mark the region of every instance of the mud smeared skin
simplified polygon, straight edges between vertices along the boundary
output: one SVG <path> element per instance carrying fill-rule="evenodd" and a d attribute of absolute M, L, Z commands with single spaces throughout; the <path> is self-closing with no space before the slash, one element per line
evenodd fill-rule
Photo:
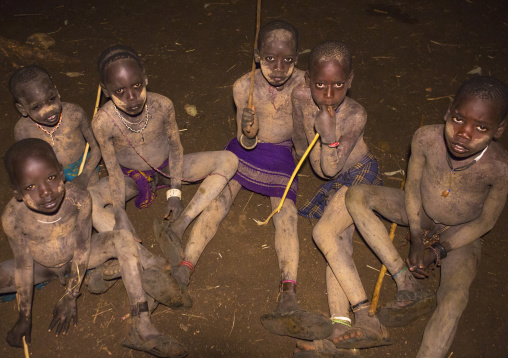
<path fill-rule="evenodd" d="M 508 191 L 508 152 L 497 142 L 491 139 L 501 137 L 506 125 L 506 120 L 502 120 L 498 102 L 469 95 L 456 98 L 445 116 L 445 125 L 426 126 L 418 130 L 413 138 L 405 191 L 385 187 L 361 186 L 352 187 L 347 194 L 347 207 L 363 237 L 393 275 L 401 271 L 405 264 L 390 240 L 382 222 L 376 217 L 375 212 L 389 220 L 404 225 L 409 225 L 411 236 L 411 248 L 407 263 L 410 269 L 402 272 L 394 278 L 400 291 L 418 292 L 419 286 L 414 280 L 412 273 L 421 277 L 427 275 L 426 270 L 436 259 L 436 254 L 431 250 L 425 248 L 422 242 L 422 230 L 429 230 L 428 238 L 446 226 L 451 227 L 439 234 L 439 241 L 447 252 L 447 257 L 441 260 L 441 282 L 437 294 L 437 308 L 426 327 L 418 357 L 444 357 L 452 343 L 459 320 L 468 301 L 469 289 L 478 269 L 481 251 L 481 237 L 493 227 L 505 204 Z M 473 165 L 462 171 L 451 172 L 447 159 L 448 155 L 454 168 L 469 164 L 488 145 L 484 155 Z M 451 189 L 447 195 L 442 195 L 451 185 Z M 399 302 L 401 306 L 412 302 Z"/>
<path fill-rule="evenodd" d="M 39 138 L 53 145 L 54 150 L 60 163 L 65 166 L 76 162 L 82 157 L 87 141 L 90 146 L 89 152 L 90 156 L 87 160 L 81 175 L 74 180 L 80 185 L 85 186 L 98 180 L 96 169 L 101 157 L 100 150 L 92 131 L 90 123 L 84 110 L 78 105 L 60 101 L 58 90 L 49 78 L 39 77 L 31 81 L 18 85 L 20 96 L 16 105 L 22 116 L 18 121 L 14 130 L 15 141 L 27 138 Z M 37 124 L 49 132 L 53 131 L 52 137 L 39 128 Z M 61 114 L 61 121 L 58 123 Z"/>
<path fill-rule="evenodd" d="M 14 259 L 0 263 L 0 293 L 17 292 L 19 299 L 19 318 L 12 330 L 8 333 L 7 340 L 10 345 L 22 348 L 22 337 L 25 336 L 28 344 L 31 340 L 32 306 L 33 288 L 34 284 L 57 278 L 65 281 L 64 275 L 69 274 L 64 295 L 56 304 L 50 329 L 56 327 L 56 336 L 66 333 L 70 324 L 77 325 L 77 306 L 76 302 L 86 270 L 97 266 L 112 258 L 118 258 L 120 269 L 131 305 L 146 302 L 146 296 L 141 284 L 142 267 L 164 267 L 169 264 L 164 260 L 155 257 L 137 243 L 131 233 L 127 230 L 104 232 L 92 236 L 92 201 L 88 191 L 72 182 L 64 184 L 63 171 L 54 154 L 50 156 L 42 156 L 18 158 L 13 169 L 13 190 L 14 198 L 9 202 L 2 215 L 2 225 L 13 251 Z M 133 321 L 135 331 L 143 339 L 148 340 L 162 335 L 151 323 L 147 312 L 141 312 Z M 46 145 L 46 149 L 51 152 L 51 148 Z"/>
<path fill-rule="evenodd" d="M 108 172 L 115 222 L 114 229 L 124 228 L 135 232 L 125 212 L 125 181 L 120 166 L 143 171 L 154 169 L 139 156 L 143 156 L 153 167 L 159 167 L 168 159 L 169 165 L 163 170 L 171 179 L 158 174 L 155 180 L 160 184 L 169 184 L 172 189 L 181 189 L 182 181 L 191 182 L 206 178 L 201 185 L 202 190 L 198 191 L 185 210 L 178 197 L 169 197 L 165 217 L 173 219 L 172 229 L 181 237 L 189 224 L 221 191 L 236 171 L 238 163 L 236 156 L 225 152 L 210 152 L 189 154 L 184 156 L 176 121 L 173 103 L 167 97 L 146 91 L 148 81 L 144 70 L 133 59 L 121 59 L 111 63 L 106 67 L 104 83 L 102 83 L 104 93 L 113 99 L 100 109 L 91 125 L 99 143 Z M 148 123 L 141 133 L 132 132 L 121 121 L 115 109 L 115 104 L 123 118 L 129 122 L 132 129 L 139 130 L 144 127 L 148 115 Z"/>

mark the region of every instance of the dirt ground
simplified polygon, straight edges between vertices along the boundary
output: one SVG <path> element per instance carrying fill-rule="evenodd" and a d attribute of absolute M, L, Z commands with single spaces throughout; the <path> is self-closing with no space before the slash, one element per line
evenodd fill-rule
<path fill-rule="evenodd" d="M 8 78 L 17 67 L 35 62 L 49 69 L 64 101 L 78 103 L 92 116 L 98 82 L 96 60 L 103 49 L 117 43 L 129 44 L 140 53 L 146 65 L 150 90 L 167 96 L 174 101 L 183 145 L 186 153 L 221 149 L 235 135 L 234 106 L 232 99 L 232 83 L 250 69 L 255 28 L 256 4 L 255 0 L 189 1 L 22 1 L 3 0 L 0 4 L 0 152 L 4 153 L 13 142 L 13 129 L 18 115 L 7 87 Z M 405 169 L 410 140 L 423 117 L 425 124 L 440 123 L 452 96 L 471 70 L 493 75 L 507 82 L 508 40 L 508 3 L 494 0 L 408 1 L 340 1 L 264 1 L 262 8 L 262 23 L 278 18 L 287 20 L 299 28 L 301 57 L 297 67 L 306 70 L 309 50 L 321 40 L 341 39 L 353 50 L 355 75 L 350 96 L 363 105 L 370 115 L 365 134 L 368 144 L 379 159 L 383 173 Z M 195 305 L 191 309 L 173 310 L 161 306 L 153 313 L 153 320 L 158 328 L 180 340 L 189 349 L 189 357 L 291 357 L 296 340 L 272 335 L 261 326 L 259 316 L 275 308 L 279 282 L 272 224 L 259 228 L 252 219 L 264 219 L 270 212 L 269 199 L 243 190 L 198 264 L 190 286 Z M 121 319 L 130 311 L 127 297 L 121 281 L 101 297 L 89 294 L 84 286 L 79 301 L 79 324 L 66 335 L 58 338 L 47 332 L 53 306 L 64 290 L 56 281 L 35 292 L 31 357 L 140 357 L 148 355 L 121 347 L 120 343 L 129 331 L 129 320 Z M 506 305 L 508 280 L 504 271 L 508 248 L 506 237 L 508 208 L 505 209 L 496 226 L 485 238 L 480 270 L 471 290 L 470 300 L 447 357 L 508 357 L 508 316 Z M 302 308 L 328 313 L 325 283 L 325 260 L 312 241 L 310 222 L 299 217 L 300 257 L 298 294 Z M 362 351 L 365 357 L 415 357 L 428 316 L 409 327 L 390 329 L 394 345 Z M 146 247 L 155 252 L 159 251 L 152 229 L 153 218 L 162 216 L 164 201 L 162 194 L 150 208 L 140 211 L 128 202 L 127 210 Z M 355 233 L 355 260 L 367 291 L 372 292 L 381 263 Z M 9 347 L 4 338 L 17 318 L 16 303 L 0 303 L 0 357 L 22 357 L 22 350 Z M 55 47 L 34 57 L 35 51 L 7 44 L 24 44 L 28 36 L 37 32 L 50 34 L 56 41 Z M 301 172 L 298 203 L 302 204 L 321 183 L 306 164 Z M 11 199 L 6 171 L 0 170 L 0 208 Z M 394 282 L 387 276 L 381 294 L 381 304 L 391 299 L 395 291 Z M 404 257 L 408 250 L 404 228 L 398 228 L 395 243 Z M 0 236 L 0 261 L 13 258 L 4 232 Z M 399 187 L 401 175 L 384 176 L 385 185 Z M 439 270 L 424 283 L 427 287 L 438 288 Z M 189 201 L 198 186 L 184 187 L 183 200 Z M 187 104 L 196 106 L 198 114 L 192 118 L 183 108 Z M 501 141 L 508 144 L 507 135 Z"/>

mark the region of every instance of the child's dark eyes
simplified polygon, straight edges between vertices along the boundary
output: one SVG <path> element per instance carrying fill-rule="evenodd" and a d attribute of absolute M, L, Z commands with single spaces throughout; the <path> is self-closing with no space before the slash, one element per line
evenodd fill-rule
<path fill-rule="evenodd" d="M 453 116 L 451 117 L 452 121 L 456 122 L 460 122 L 463 120 L 461 119 L 457 116 Z"/>
<path fill-rule="evenodd" d="M 49 179 L 47 180 L 52 181 L 56 179 L 56 175 L 52 175 L 47 178 Z"/>
<path fill-rule="evenodd" d="M 294 59 L 292 58 L 285 58 L 284 61 L 289 64 L 294 62 Z"/>
<path fill-rule="evenodd" d="M 315 83 L 316 88 L 320 89 L 324 88 L 324 84 L 320 82 L 316 82 L 318 83 Z"/>
<path fill-rule="evenodd" d="M 488 130 L 488 128 L 484 126 L 478 126 L 476 127 L 478 131 L 483 132 L 487 132 Z"/>
<path fill-rule="evenodd" d="M 56 99 L 56 96 L 54 96 L 50 98 L 49 101 L 52 102 Z"/>
<path fill-rule="evenodd" d="M 142 83 L 138 83 L 134 85 L 134 89 L 135 87 L 136 89 L 141 87 L 142 85 Z"/>
<path fill-rule="evenodd" d="M 275 60 L 276 59 L 272 56 L 267 56 L 266 59 L 267 61 L 271 61 L 270 62 Z"/>
<path fill-rule="evenodd" d="M 26 187 L 25 188 L 26 191 L 30 191 L 34 189 L 35 187 L 35 185 L 30 185 Z"/>
<path fill-rule="evenodd" d="M 335 87 L 339 89 L 343 87 L 344 87 L 344 83 L 341 83 L 339 82 L 335 84 Z"/>
<path fill-rule="evenodd" d="M 115 91 L 115 93 L 120 94 L 124 93 L 125 90 L 122 88 L 123 89 L 119 89 Z"/>
<path fill-rule="evenodd" d="M 36 110 L 40 108 L 40 106 L 38 105 L 35 106 L 34 107 L 33 105 L 32 110 Z"/>

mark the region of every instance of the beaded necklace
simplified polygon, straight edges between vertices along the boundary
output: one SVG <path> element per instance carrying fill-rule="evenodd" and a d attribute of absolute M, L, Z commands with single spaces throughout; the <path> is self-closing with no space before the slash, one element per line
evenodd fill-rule
<path fill-rule="evenodd" d="M 38 123 L 35 124 L 39 127 L 39 128 L 50 136 L 52 142 L 52 146 L 54 146 L 54 141 L 53 134 L 58 128 L 61 122 L 62 117 L 62 113 L 60 113 L 59 119 L 57 124 L 56 125 L 52 130 L 51 132 L 46 129 L 43 127 Z"/>
<path fill-rule="evenodd" d="M 477 161 L 479 161 L 486 151 L 488 147 L 488 146 L 484 148 L 484 149 L 478 156 L 473 159 L 473 161 L 463 166 L 457 167 L 458 168 L 453 168 L 452 162 L 447 150 L 446 157 L 447 163 L 450 169 L 449 182 L 449 189 L 445 190 L 441 193 L 442 196 L 446 198 L 449 194 L 451 191 L 452 187 L 452 183 L 453 173 L 458 171 L 462 171 L 467 169 L 474 165 Z"/>
<path fill-rule="evenodd" d="M 136 130 L 130 127 L 129 124 L 134 125 L 140 124 L 127 121 L 121 114 L 118 109 L 116 105 L 114 103 L 115 112 L 116 110 L 117 115 L 122 122 L 125 126 L 126 128 L 135 133 L 140 133 L 141 135 L 142 142 L 144 142 L 144 137 L 143 132 L 144 130 L 147 126 L 149 118 L 148 106 L 145 104 L 146 115 L 146 119 L 144 124 L 142 128 L 138 130 Z"/>

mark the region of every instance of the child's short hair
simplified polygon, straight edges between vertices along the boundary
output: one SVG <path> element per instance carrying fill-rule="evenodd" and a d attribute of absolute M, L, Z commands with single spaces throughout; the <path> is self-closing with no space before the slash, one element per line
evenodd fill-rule
<path fill-rule="evenodd" d="M 123 45 L 119 44 L 108 48 L 102 52 L 98 60 L 97 65 L 101 80 L 104 80 L 104 72 L 107 65 L 121 59 L 132 59 L 138 64 L 140 68 L 144 69 L 144 67 L 139 56 L 138 55 L 135 50 L 130 47 Z"/>
<path fill-rule="evenodd" d="M 483 76 L 475 76 L 465 81 L 460 87 L 455 95 L 454 102 L 459 98 L 463 96 L 472 96 L 496 102 L 499 104 L 500 108 L 501 121 L 505 118 L 508 113 L 508 85 L 505 83 L 491 76 L 481 75 Z"/>
<path fill-rule="evenodd" d="M 309 59 L 309 71 L 312 72 L 312 70 L 316 64 L 322 61 L 326 61 L 335 59 L 339 61 L 342 65 L 348 76 L 351 74 L 352 68 L 352 56 L 347 46 L 343 43 L 339 41 L 325 41 L 315 46 L 311 51 Z"/>
<path fill-rule="evenodd" d="M 275 20 L 263 25 L 260 29 L 258 36 L 257 49 L 260 50 L 263 43 L 266 39 L 267 35 L 271 32 L 277 30 L 285 30 L 290 32 L 295 42 L 295 49 L 298 50 L 298 31 L 294 26 L 287 22 L 283 20 Z"/>
<path fill-rule="evenodd" d="M 58 160 L 50 144 L 43 140 L 35 138 L 26 138 L 14 143 L 7 151 L 4 157 L 4 164 L 12 185 L 15 185 L 14 169 L 17 164 L 22 162 L 24 158 L 31 157 L 52 157 L 57 164 Z"/>
<path fill-rule="evenodd" d="M 52 82 L 51 78 L 47 71 L 43 68 L 37 65 L 33 64 L 22 68 L 18 70 L 10 77 L 9 84 L 9 89 L 15 100 L 19 102 L 19 99 L 21 95 L 18 90 L 18 86 L 21 84 L 27 83 L 36 79 L 40 77 L 46 77 Z"/>

